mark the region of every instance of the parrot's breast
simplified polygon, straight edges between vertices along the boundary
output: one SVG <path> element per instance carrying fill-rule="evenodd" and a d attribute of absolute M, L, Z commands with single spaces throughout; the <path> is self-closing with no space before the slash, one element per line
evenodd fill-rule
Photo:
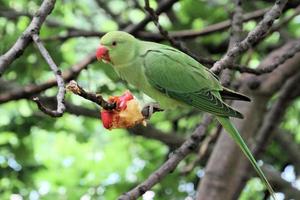
<path fill-rule="evenodd" d="M 142 63 L 139 59 L 135 59 L 135 60 L 129 63 L 121 65 L 118 65 L 114 67 L 115 71 L 117 72 L 121 79 L 125 80 L 126 81 L 130 84 L 134 86 L 138 89 L 143 89 L 146 83 L 147 82 L 143 72 Z"/>

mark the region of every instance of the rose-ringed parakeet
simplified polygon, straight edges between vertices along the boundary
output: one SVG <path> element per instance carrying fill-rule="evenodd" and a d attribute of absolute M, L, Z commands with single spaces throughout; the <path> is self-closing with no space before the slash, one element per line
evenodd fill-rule
<path fill-rule="evenodd" d="M 251 152 L 243 140 L 238 131 L 231 122 L 229 117 L 243 118 L 242 114 L 232 108 L 222 101 L 222 99 L 249 100 L 248 97 L 232 91 L 222 86 L 215 75 L 194 59 L 186 54 L 176 49 L 166 45 L 138 40 L 133 36 L 125 32 L 119 31 L 113 31 L 106 34 L 101 38 L 100 45 L 96 53 L 97 59 L 110 63 L 120 77 L 157 101 L 162 108 L 178 108 L 184 106 L 191 106 L 203 111 L 213 114 L 238 145 L 249 160 L 273 197 L 274 197 L 274 192 L 266 177 L 258 165 Z"/>

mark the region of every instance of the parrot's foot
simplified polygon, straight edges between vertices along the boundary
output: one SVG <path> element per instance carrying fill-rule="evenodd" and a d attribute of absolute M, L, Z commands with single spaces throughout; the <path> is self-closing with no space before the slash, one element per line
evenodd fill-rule
<path fill-rule="evenodd" d="M 142 110 L 142 115 L 147 119 L 149 119 L 155 112 L 159 112 L 163 111 L 163 110 L 158 103 L 149 103 L 145 105 Z"/>

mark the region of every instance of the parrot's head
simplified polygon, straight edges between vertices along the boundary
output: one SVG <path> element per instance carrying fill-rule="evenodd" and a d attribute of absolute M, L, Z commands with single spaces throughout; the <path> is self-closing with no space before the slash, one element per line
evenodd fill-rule
<path fill-rule="evenodd" d="M 108 62 L 114 65 L 114 66 L 119 65 L 125 64 L 129 62 L 136 56 L 138 45 L 136 44 L 138 40 L 133 36 L 132 35 L 122 31 L 113 31 L 107 33 L 101 38 L 100 43 L 100 47 L 98 48 L 96 52 L 96 56 L 98 60 L 103 60 L 104 62 Z"/>

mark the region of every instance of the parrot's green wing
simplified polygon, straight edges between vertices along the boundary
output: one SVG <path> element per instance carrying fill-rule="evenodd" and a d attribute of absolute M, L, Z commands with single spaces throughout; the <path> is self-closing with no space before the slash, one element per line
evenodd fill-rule
<path fill-rule="evenodd" d="M 173 98 L 195 107 L 203 111 L 211 113 L 215 115 L 242 118 L 242 114 L 236 111 L 226 104 L 220 99 L 219 91 L 222 90 L 222 87 L 216 78 L 204 67 L 183 53 L 171 48 L 162 47 L 160 48 L 148 49 L 146 53 L 143 56 L 143 64 L 145 68 L 145 74 L 148 81 L 153 87 Z"/>

